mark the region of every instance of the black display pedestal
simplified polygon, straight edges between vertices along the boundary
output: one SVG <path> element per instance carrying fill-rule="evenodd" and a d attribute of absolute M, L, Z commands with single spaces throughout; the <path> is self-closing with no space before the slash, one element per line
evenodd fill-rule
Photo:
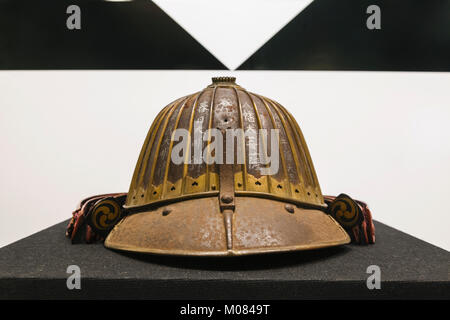
<path fill-rule="evenodd" d="M 84 244 L 72 245 L 64 235 L 66 221 L 0 249 L 0 299 L 327 299 L 331 298 L 342 299 L 414 299 L 425 298 L 450 299 L 450 282 L 449 277 L 450 253 L 376 221 L 377 244 L 369 246 L 350 245 L 326 249 L 291 253 L 229 258 L 194 258 L 128 254 L 107 250 L 102 244 L 88 245 Z M 81 269 L 81 290 L 67 290 L 67 267 L 75 264 Z M 378 265 L 381 271 L 381 289 L 368 290 L 366 283 L 369 276 L 366 272 L 369 265 Z"/>

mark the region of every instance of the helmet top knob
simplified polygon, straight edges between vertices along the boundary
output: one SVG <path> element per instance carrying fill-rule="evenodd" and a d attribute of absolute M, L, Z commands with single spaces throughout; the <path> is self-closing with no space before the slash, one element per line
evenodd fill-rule
<path fill-rule="evenodd" d="M 212 77 L 212 82 L 215 83 L 219 83 L 223 82 L 230 83 L 235 83 L 236 79 L 236 77 Z"/>

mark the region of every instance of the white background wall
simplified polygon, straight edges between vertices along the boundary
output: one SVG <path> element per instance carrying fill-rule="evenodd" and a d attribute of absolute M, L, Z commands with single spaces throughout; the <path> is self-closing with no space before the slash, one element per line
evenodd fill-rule
<path fill-rule="evenodd" d="M 201 89 L 209 84 L 211 76 L 234 75 L 242 86 L 249 90 L 275 99 L 289 109 L 300 124 L 309 146 L 323 192 L 327 194 L 347 193 L 354 197 L 368 202 L 376 219 L 450 251 L 450 210 L 447 202 L 450 190 L 450 73 L 330 72 L 279 72 L 257 71 L 238 72 L 206 71 L 1 71 L 0 77 L 0 247 L 5 245 L 70 217 L 73 209 L 81 198 L 97 193 L 127 191 L 142 143 L 154 117 L 160 109 L 175 98 Z"/>

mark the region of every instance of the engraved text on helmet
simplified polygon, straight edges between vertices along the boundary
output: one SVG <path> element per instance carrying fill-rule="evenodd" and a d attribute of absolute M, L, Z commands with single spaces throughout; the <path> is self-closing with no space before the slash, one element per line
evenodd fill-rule
<path fill-rule="evenodd" d="M 262 129 L 256 130 L 251 128 L 246 130 L 240 128 L 234 129 L 227 129 L 221 130 L 214 128 L 203 131 L 200 124 L 194 123 L 193 137 L 192 138 L 188 130 L 180 128 L 174 130 L 171 139 L 174 143 L 171 155 L 171 160 L 175 165 L 186 164 L 200 164 L 204 163 L 209 164 L 247 164 L 259 171 L 261 175 L 273 175 L 277 173 L 279 169 L 279 129 Z M 226 149 L 224 154 L 224 144 Z"/>

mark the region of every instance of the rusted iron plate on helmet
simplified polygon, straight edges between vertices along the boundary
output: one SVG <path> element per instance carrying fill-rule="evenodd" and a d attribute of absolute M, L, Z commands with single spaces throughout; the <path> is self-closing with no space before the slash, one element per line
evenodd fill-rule
<path fill-rule="evenodd" d="M 232 248 L 227 248 L 226 232 L 223 218 L 217 197 L 209 197 L 176 202 L 153 210 L 134 214 L 123 219 L 111 232 L 104 243 L 106 247 L 113 249 L 146 253 L 151 253 L 175 255 L 192 255 L 227 256 L 253 254 L 284 251 L 307 250 L 344 244 L 349 243 L 350 239 L 346 232 L 339 226 L 333 218 L 320 210 L 299 208 L 292 204 L 286 202 L 254 197 L 236 197 L 235 201 L 236 207 L 232 220 Z"/>

